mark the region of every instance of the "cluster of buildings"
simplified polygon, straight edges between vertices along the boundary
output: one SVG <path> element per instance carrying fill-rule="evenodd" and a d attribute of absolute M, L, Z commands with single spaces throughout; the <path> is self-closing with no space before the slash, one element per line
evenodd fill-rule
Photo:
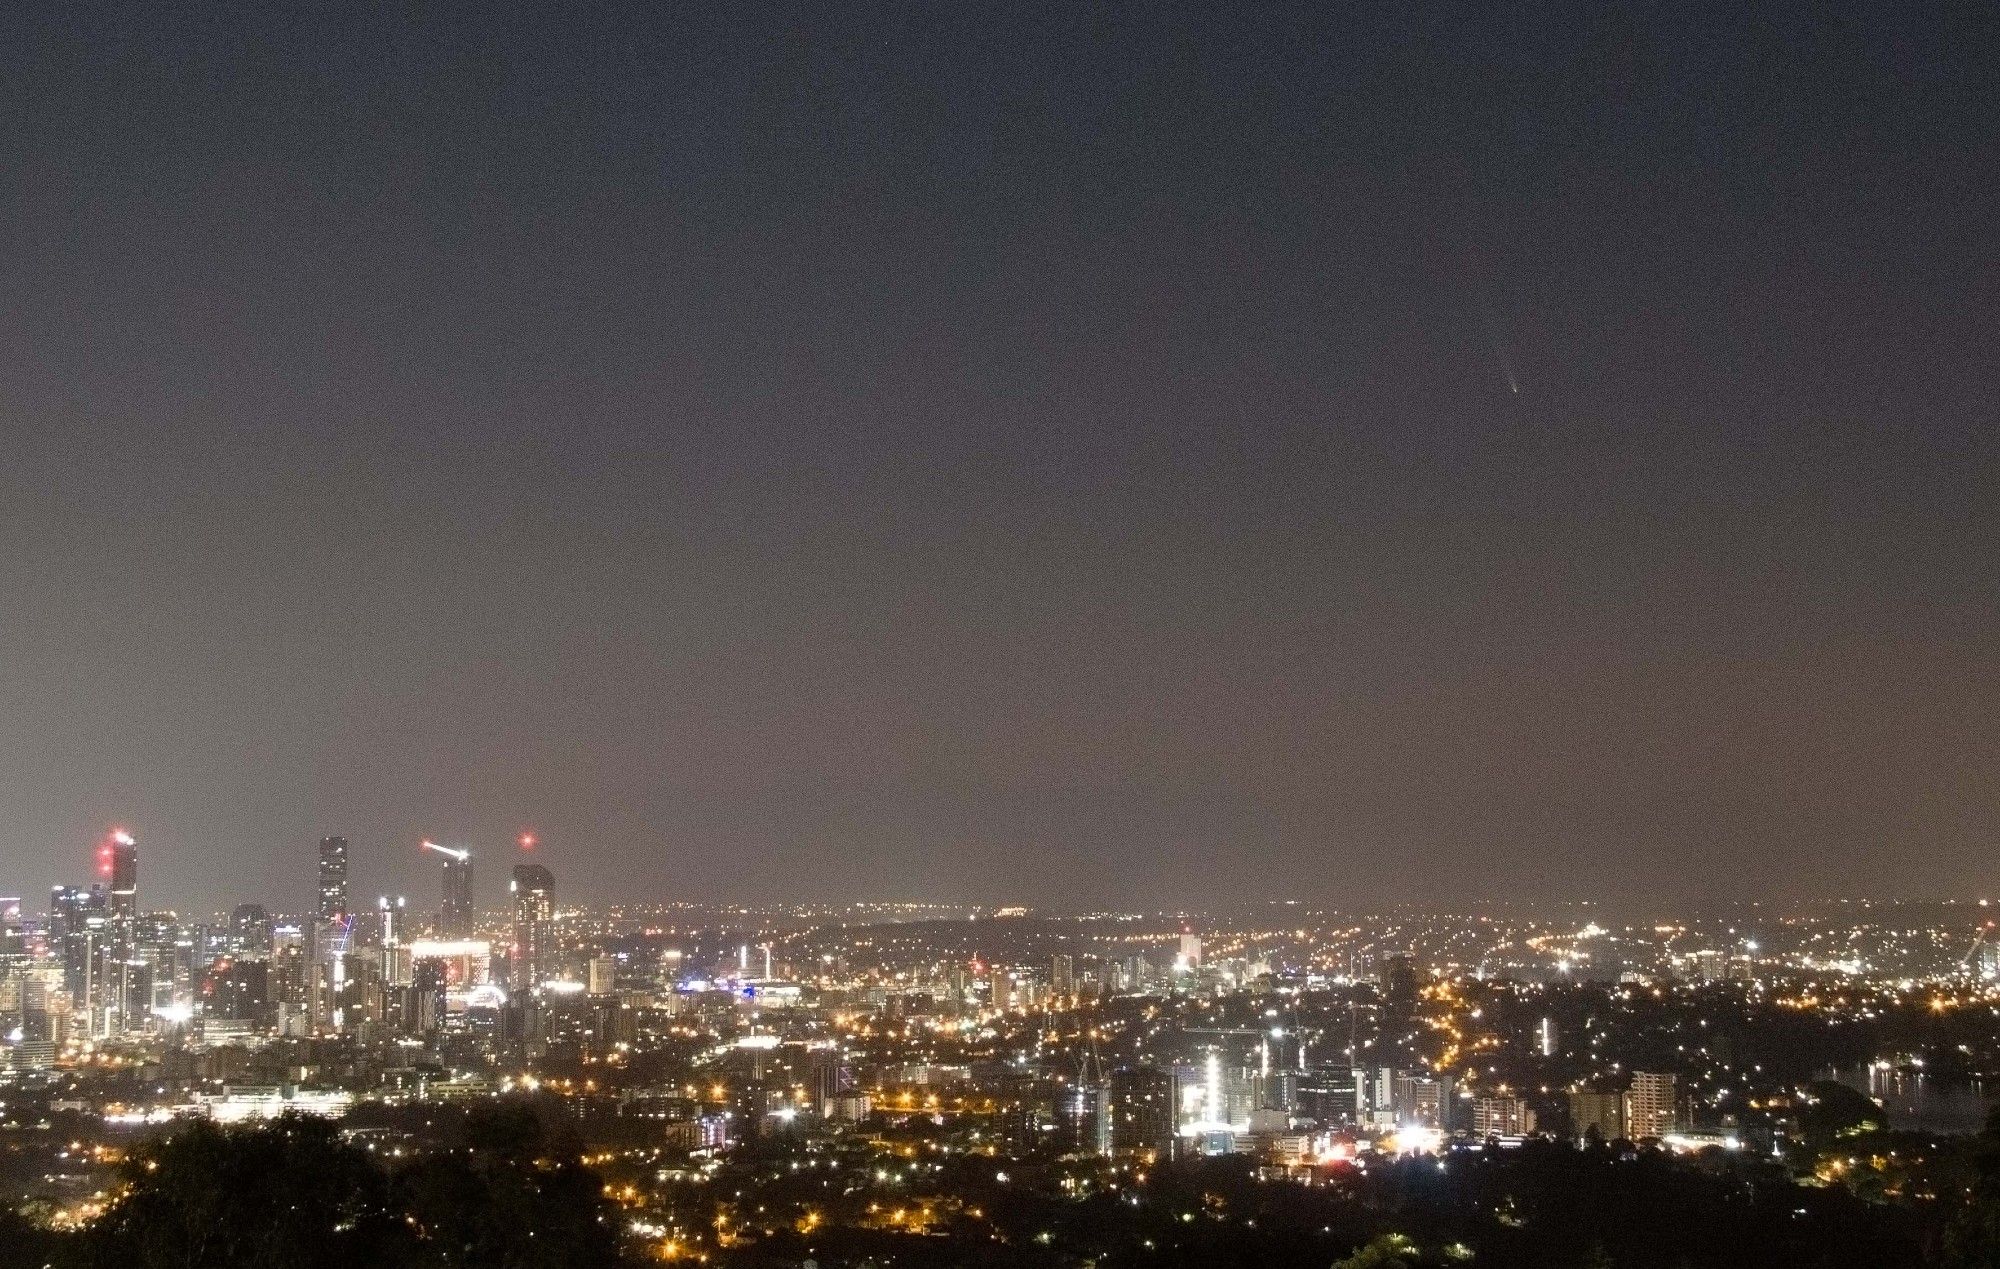
<path fill-rule="evenodd" d="M 359 906 L 350 895 L 350 843 L 333 835 L 317 843 L 315 906 L 303 915 L 275 917 L 260 904 L 240 904 L 227 918 L 184 922 L 174 913 L 140 909 L 140 845 L 131 833 L 114 829 L 98 847 L 96 881 L 54 887 L 46 914 L 29 914 L 18 899 L 0 899 L 0 1054 L 13 1069 L 47 1068 L 65 1055 L 146 1044 L 217 1043 L 240 1038 L 370 1035 L 411 1038 L 437 1033 L 451 1015 L 471 1008 L 487 1011 L 516 1034 L 533 1038 L 535 1005 L 547 984 L 559 992 L 572 979 L 555 943 L 554 876 L 539 863 L 515 864 L 510 882 L 510 922 L 482 929 L 473 900 L 473 860 L 469 851 L 424 843 L 442 859 L 440 906 L 420 915 L 399 895 Z"/>

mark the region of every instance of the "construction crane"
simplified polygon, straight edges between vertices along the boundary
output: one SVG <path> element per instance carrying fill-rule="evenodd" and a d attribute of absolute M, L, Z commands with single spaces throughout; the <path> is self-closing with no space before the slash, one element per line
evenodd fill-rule
<path fill-rule="evenodd" d="M 458 862 L 462 863 L 470 858 L 470 851 L 465 849 L 447 847 L 426 839 L 421 842 L 421 847 L 439 854 Z"/>

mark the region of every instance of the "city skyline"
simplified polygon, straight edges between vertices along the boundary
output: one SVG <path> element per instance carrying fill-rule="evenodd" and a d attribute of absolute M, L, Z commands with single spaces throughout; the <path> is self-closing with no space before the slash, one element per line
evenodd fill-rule
<path fill-rule="evenodd" d="M 421 838 L 414 843 L 385 843 L 383 852 L 362 852 L 363 871 L 357 879 L 348 872 L 349 840 L 342 834 L 306 843 L 297 859 L 299 893 L 256 894 L 228 886 L 187 901 L 191 883 L 148 849 L 145 881 L 136 880 L 139 839 L 121 825 L 101 833 L 84 869 L 51 860 L 52 883 L 0 888 L 24 896 L 31 912 L 39 894 L 96 891 L 128 919 L 148 911 L 219 915 L 246 905 L 310 922 L 351 917 L 371 910 L 370 894 L 415 901 L 413 912 L 447 938 L 465 934 L 476 920 L 511 922 L 523 868 L 547 874 L 549 858 L 540 834 L 525 829 L 487 852 Z M 1849 904 L 1980 909 L 2000 903 L 2000 897 L 1984 893 L 1774 894 L 1739 885 L 1728 895 L 1631 887 L 1616 894 L 1574 893 L 1542 886 L 1529 893 L 1417 897 L 1359 892 L 1350 888 L 1260 890 L 1252 886 L 1234 894 L 1165 890 L 1124 903 L 1073 893 L 1048 901 L 1026 902 L 1020 888 L 970 887 L 946 894 L 878 893 L 813 886 L 707 893 L 689 891 L 582 893 L 566 883 L 566 900 L 577 907 L 681 905 L 715 910 L 870 908 L 1075 917 L 1113 913 L 1215 915 L 1289 906 L 1315 911 L 1424 910 L 1467 913 L 1485 908 L 1611 913 L 1622 919 L 1738 909 L 1785 913 Z"/>

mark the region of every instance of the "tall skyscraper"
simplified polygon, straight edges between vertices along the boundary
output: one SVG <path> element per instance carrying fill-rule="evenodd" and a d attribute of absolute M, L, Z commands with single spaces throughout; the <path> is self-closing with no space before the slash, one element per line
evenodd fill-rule
<path fill-rule="evenodd" d="M 137 853 L 136 842 L 132 835 L 122 830 L 114 830 L 100 849 L 100 870 L 109 881 L 109 909 L 113 919 L 129 921 L 137 915 Z"/>
<path fill-rule="evenodd" d="M 547 868 L 538 864 L 514 865 L 510 887 L 514 904 L 514 941 L 512 965 L 513 986 L 517 992 L 531 990 L 553 967 L 553 876 Z"/>
<path fill-rule="evenodd" d="M 64 981 L 74 1008 L 89 1016 L 98 964 L 105 942 L 107 895 L 101 883 L 86 889 L 74 886 L 57 886 L 52 890 L 48 936 L 52 949 L 57 949 L 64 966 Z"/>
<path fill-rule="evenodd" d="M 318 915 L 323 922 L 336 920 L 350 913 L 348 893 L 348 840 L 343 836 L 330 836 L 321 839 L 318 850 Z"/>
<path fill-rule="evenodd" d="M 439 917 L 439 935 L 448 939 L 464 938 L 471 935 L 474 921 L 471 854 L 468 850 L 446 847 L 427 840 L 422 843 L 424 848 L 443 856 L 441 905 Z"/>
<path fill-rule="evenodd" d="M 99 873 L 108 880 L 107 919 L 92 978 L 90 1008 L 95 1036 L 113 1036 L 138 1027 L 144 1021 L 140 998 L 145 988 L 137 959 L 137 849 L 135 837 L 120 828 L 109 833 L 97 852 Z"/>

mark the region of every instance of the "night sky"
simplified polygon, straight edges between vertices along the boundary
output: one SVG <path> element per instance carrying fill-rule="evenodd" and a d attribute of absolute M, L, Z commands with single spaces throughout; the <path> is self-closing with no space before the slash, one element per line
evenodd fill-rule
<path fill-rule="evenodd" d="M 138 833 L 148 903 L 304 907 L 319 835 L 351 837 L 358 893 L 437 898 L 425 834 L 480 851 L 482 900 L 495 903 L 524 827 L 567 898 L 906 898 L 1123 906 L 1291 896 L 1340 902 L 1999 894 L 2000 792 L 2000 28 L 1991 5 L 578 5 L 12 5 L 1 18 L 0 889 L 42 899 L 52 881 L 87 879 L 92 844 L 114 823 Z"/>

